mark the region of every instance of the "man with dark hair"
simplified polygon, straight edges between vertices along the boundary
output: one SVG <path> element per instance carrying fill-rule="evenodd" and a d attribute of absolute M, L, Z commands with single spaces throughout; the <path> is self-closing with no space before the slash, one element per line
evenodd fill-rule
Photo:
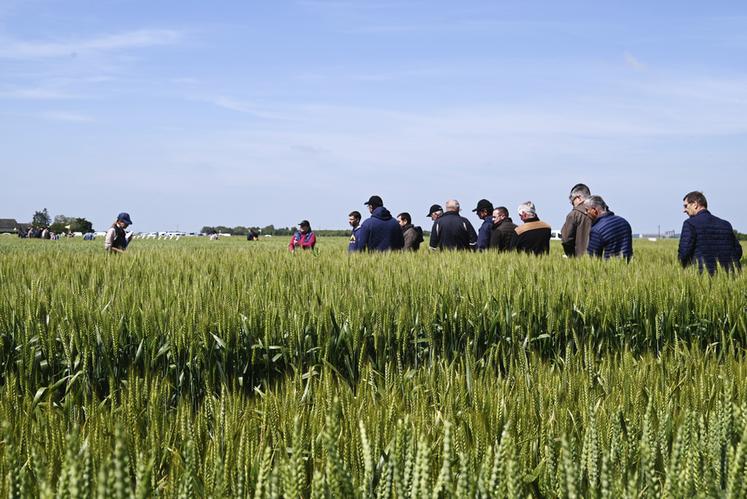
<path fill-rule="evenodd" d="M 397 221 L 392 217 L 390 212 L 383 205 L 383 200 L 378 195 L 373 195 L 364 204 L 368 206 L 371 217 L 362 223 L 356 235 L 355 251 L 376 251 L 399 250 L 404 246 L 404 241 L 401 229 Z"/>
<path fill-rule="evenodd" d="M 420 244 L 423 240 L 423 233 L 421 227 L 413 225 L 410 214 L 406 212 L 403 212 L 397 215 L 398 222 L 401 228 L 404 240 L 404 250 L 417 251 L 419 250 Z"/>
<path fill-rule="evenodd" d="M 515 229 L 515 233 L 511 243 L 511 247 L 521 252 L 532 253 L 536 255 L 549 254 L 551 232 L 551 228 L 547 223 L 540 221 L 537 215 L 535 206 L 533 202 L 528 201 L 518 206 L 518 212 L 523 224 Z"/>
<path fill-rule="evenodd" d="M 511 242 L 515 234 L 516 225 L 513 222 L 506 207 L 501 206 L 493 210 L 493 221 L 490 240 L 490 247 L 499 251 L 506 251 L 510 250 Z"/>
<path fill-rule="evenodd" d="M 456 200 L 449 200 L 446 204 L 446 211 L 435 222 L 430 238 L 429 246 L 431 250 L 444 249 L 451 249 L 462 250 L 469 249 L 474 250 L 477 240 L 477 235 L 471 223 L 459 214 L 460 210 L 460 203 Z"/>
<path fill-rule="evenodd" d="M 484 251 L 488 249 L 490 245 L 491 231 L 493 224 L 493 216 L 492 218 L 493 207 L 492 203 L 486 199 L 481 199 L 477 204 L 476 208 L 472 210 L 483 222 L 478 230 L 476 249 L 479 251 Z"/>
<path fill-rule="evenodd" d="M 349 240 L 348 251 L 351 252 L 355 251 L 356 239 L 356 234 L 360 228 L 361 217 L 362 219 L 361 213 L 356 210 L 353 211 L 348 214 L 348 220 L 349 224 L 352 228 L 351 236 Z"/>
<path fill-rule="evenodd" d="M 683 210 L 689 217 L 683 224 L 680 238 L 678 254 L 679 260 L 684 268 L 696 262 L 701 273 L 704 266 L 712 276 L 719 265 L 726 271 L 741 270 L 742 247 L 736 237 L 730 223 L 711 214 L 707 208 L 707 201 L 703 193 L 698 191 L 694 191 L 687 194 L 683 199 Z"/>
<path fill-rule="evenodd" d="M 570 204 L 572 205 L 572 209 L 568 214 L 561 230 L 561 239 L 565 255 L 569 257 L 579 257 L 586 254 L 591 228 L 591 220 L 587 214 L 584 202 L 590 195 L 590 189 L 585 184 L 579 183 L 572 188 L 569 197 Z"/>
<path fill-rule="evenodd" d="M 630 224 L 623 218 L 614 214 L 608 207 L 601 196 L 594 195 L 587 198 L 584 202 L 587 214 L 592 222 L 587 251 L 589 255 L 607 259 L 614 256 L 624 257 L 629 262 L 633 255 L 632 236 L 632 230 Z"/>

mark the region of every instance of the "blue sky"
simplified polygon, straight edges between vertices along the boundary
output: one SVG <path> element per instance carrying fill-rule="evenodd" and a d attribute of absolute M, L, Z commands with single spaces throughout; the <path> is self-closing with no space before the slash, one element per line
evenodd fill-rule
<path fill-rule="evenodd" d="M 380 194 L 392 212 L 409 211 L 417 224 L 430 225 L 424 216 L 430 204 L 457 197 L 468 214 L 481 197 L 514 210 L 521 201 L 534 200 L 541 217 L 559 228 L 568 209 L 567 194 L 573 183 L 585 182 L 638 231 L 680 230 L 682 195 L 693 189 L 705 191 L 712 211 L 747 233 L 747 213 L 742 202 L 747 178 L 747 6 L 742 2 L 486 2 L 298 0 L 265 2 L 0 0 L 0 216 L 29 220 L 35 210 L 47 207 L 52 215 L 85 216 L 103 230 L 119 211 L 130 211 L 137 230 L 197 230 L 204 225 L 292 225 L 305 218 L 316 228 L 344 228 L 349 210 L 358 209 L 371 194 Z"/>

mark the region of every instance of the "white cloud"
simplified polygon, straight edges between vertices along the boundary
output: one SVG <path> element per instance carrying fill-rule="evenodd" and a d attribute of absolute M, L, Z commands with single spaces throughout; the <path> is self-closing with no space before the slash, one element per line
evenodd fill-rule
<path fill-rule="evenodd" d="M 4 90 L 0 90 L 0 98 L 7 99 L 40 100 L 52 100 L 73 99 L 77 97 L 75 95 L 58 89 L 38 87 L 36 88 L 19 88 Z"/>
<path fill-rule="evenodd" d="M 92 117 L 87 115 L 76 113 L 64 111 L 49 111 L 41 113 L 41 117 L 47 120 L 54 121 L 58 121 L 74 123 L 90 123 L 96 120 Z"/>
<path fill-rule="evenodd" d="M 640 60 L 630 53 L 626 51 L 624 54 L 624 58 L 626 65 L 633 69 L 638 70 L 642 70 L 646 69 L 646 65 L 639 61 Z"/>
<path fill-rule="evenodd" d="M 145 29 L 115 34 L 108 34 L 86 39 L 58 41 L 38 41 L 34 42 L 0 39 L 0 58 L 11 59 L 35 59 L 70 56 L 83 53 L 100 52 L 173 44 L 179 41 L 183 35 L 179 32 L 174 30 L 149 30 Z"/>

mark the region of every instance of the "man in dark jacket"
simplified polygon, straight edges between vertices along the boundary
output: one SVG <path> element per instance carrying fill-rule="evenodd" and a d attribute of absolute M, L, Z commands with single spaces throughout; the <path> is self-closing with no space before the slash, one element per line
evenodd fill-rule
<path fill-rule="evenodd" d="M 704 266 L 712 276 L 716 271 L 718 264 L 726 271 L 741 270 L 742 247 L 736 237 L 730 223 L 711 214 L 707 208 L 707 201 L 702 192 L 694 191 L 687 194 L 683 200 L 683 210 L 689 217 L 683 224 L 680 238 L 678 256 L 679 260 L 684 267 L 697 262 L 699 271 L 703 271 Z"/>
<path fill-rule="evenodd" d="M 493 216 L 492 218 L 493 207 L 492 203 L 486 199 L 481 199 L 477 204 L 476 208 L 472 210 L 483 222 L 478 230 L 478 234 L 476 248 L 479 251 L 484 251 L 488 249 L 490 245 L 491 230 L 493 225 Z"/>
<path fill-rule="evenodd" d="M 411 216 L 408 212 L 403 212 L 396 217 L 401 228 L 404 240 L 404 245 L 403 249 L 406 251 L 418 251 L 423 238 L 422 228 L 412 225 Z"/>
<path fill-rule="evenodd" d="M 398 222 L 392 217 L 390 212 L 384 207 L 381 197 L 374 195 L 369 198 L 364 204 L 368 205 L 371 217 L 364 221 L 356 233 L 355 251 L 376 251 L 399 250 L 404 246 L 404 239 Z"/>
<path fill-rule="evenodd" d="M 508 251 L 511 247 L 511 242 L 515 234 L 516 225 L 512 221 L 506 207 L 502 206 L 494 209 L 493 214 L 493 223 L 491 231 L 490 248 L 500 251 Z"/>
<path fill-rule="evenodd" d="M 614 214 L 608 207 L 601 196 L 594 195 L 587 198 L 584 203 L 587 214 L 592 222 L 587 251 L 589 255 L 607 259 L 611 257 L 623 257 L 629 262 L 633 255 L 632 236 L 632 230 L 630 224 L 623 218 Z"/>
<path fill-rule="evenodd" d="M 350 212 L 348 218 L 348 222 L 352 229 L 350 239 L 349 237 L 348 251 L 351 252 L 355 251 L 356 245 L 356 235 L 359 230 L 362 216 L 357 210 L 353 210 L 355 211 Z"/>
<path fill-rule="evenodd" d="M 429 246 L 431 250 L 444 249 L 454 249 L 461 250 L 470 249 L 474 250 L 478 236 L 469 220 L 459 215 L 460 205 L 457 200 L 449 200 L 446 204 L 446 211 L 435 222 L 430 238 Z"/>
<path fill-rule="evenodd" d="M 549 254 L 549 246 L 551 234 L 551 226 L 539 220 L 534 203 L 528 201 L 518 206 L 518 212 L 523 224 L 515 229 L 515 234 L 512 240 L 511 248 L 536 255 Z"/>
<path fill-rule="evenodd" d="M 584 184 L 576 184 L 571 190 L 569 197 L 569 201 L 573 207 L 571 211 L 567 216 L 564 224 L 561 230 L 561 239 L 565 255 L 569 257 L 579 257 L 586 254 L 591 228 L 591 221 L 586 212 L 586 208 L 584 202 L 591 195 L 588 187 Z"/>

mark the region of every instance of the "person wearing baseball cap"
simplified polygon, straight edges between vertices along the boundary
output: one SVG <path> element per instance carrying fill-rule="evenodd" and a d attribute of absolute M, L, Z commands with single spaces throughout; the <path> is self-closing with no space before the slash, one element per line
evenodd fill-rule
<path fill-rule="evenodd" d="M 472 210 L 483 222 L 478 230 L 478 234 L 476 248 L 479 251 L 484 251 L 488 249 L 490 245 L 490 240 L 493 223 L 492 213 L 494 208 L 491 202 L 486 199 L 481 199 L 477 204 L 476 208 Z"/>
<path fill-rule="evenodd" d="M 132 221 L 128 212 L 122 212 L 117 215 L 117 219 L 107 231 L 104 244 L 105 250 L 110 253 L 123 253 L 127 248 L 132 238 L 132 232 L 128 235 L 125 230 L 128 226 L 132 225 Z"/>
<path fill-rule="evenodd" d="M 431 218 L 434 222 L 443 214 L 443 208 L 438 204 L 432 204 L 427 215 L 427 217 Z"/>
<path fill-rule="evenodd" d="M 298 225 L 298 229 L 291 238 L 288 248 L 290 252 L 294 252 L 298 248 L 305 250 L 313 250 L 316 242 L 316 238 L 310 226 L 310 222 L 307 220 L 302 220 Z"/>
<path fill-rule="evenodd" d="M 383 205 L 383 201 L 381 197 L 377 195 L 373 195 L 363 204 L 367 205 L 371 216 L 361 224 L 360 229 L 356 232 L 355 251 L 378 251 L 399 250 L 403 248 L 404 244 L 404 240 L 399 223 Z"/>

